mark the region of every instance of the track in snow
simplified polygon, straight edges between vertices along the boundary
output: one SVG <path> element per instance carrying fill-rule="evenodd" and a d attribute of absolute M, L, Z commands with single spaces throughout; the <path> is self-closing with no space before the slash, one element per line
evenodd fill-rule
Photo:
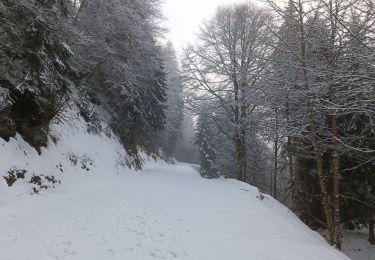
<path fill-rule="evenodd" d="M 346 259 L 342 254 L 330 248 L 316 233 L 309 230 L 285 208 L 266 196 L 264 200 L 257 199 L 257 189 L 234 180 L 206 180 L 201 178 L 191 165 L 155 165 L 138 174 L 124 174 L 108 180 L 92 177 L 92 182 L 75 184 L 76 192 L 69 195 L 61 192 L 44 198 L 35 197 L 29 200 L 27 205 L 23 205 L 0 215 L 0 260 L 46 260 L 57 259 L 102 260 L 109 259 L 134 260 L 173 259 L 214 260 L 251 259 L 262 260 L 283 259 L 288 260 L 299 259 Z"/>

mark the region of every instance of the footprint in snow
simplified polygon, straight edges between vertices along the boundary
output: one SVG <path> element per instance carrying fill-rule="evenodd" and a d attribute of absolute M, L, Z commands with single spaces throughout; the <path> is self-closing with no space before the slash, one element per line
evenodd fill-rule
<path fill-rule="evenodd" d="M 108 248 L 107 250 L 106 248 L 106 251 L 113 255 L 117 254 L 116 253 L 113 249 Z"/>
<path fill-rule="evenodd" d="M 167 252 L 173 256 L 173 257 L 177 258 L 178 256 L 179 255 L 175 252 L 171 250 L 170 250 Z"/>
<path fill-rule="evenodd" d="M 149 255 L 154 258 L 158 257 L 156 256 L 158 255 L 154 252 L 150 252 Z"/>

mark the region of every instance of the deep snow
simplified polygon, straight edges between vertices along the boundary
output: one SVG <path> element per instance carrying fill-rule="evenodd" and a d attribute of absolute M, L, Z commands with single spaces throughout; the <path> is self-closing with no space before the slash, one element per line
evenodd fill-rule
<path fill-rule="evenodd" d="M 252 259 L 259 260 L 313 260 L 336 260 L 348 258 L 328 245 L 322 237 L 307 227 L 285 207 L 267 195 L 263 195 L 255 188 L 241 182 L 225 179 L 211 180 L 200 178 L 196 166 L 184 164 L 169 165 L 164 163 L 149 161 L 143 171 L 135 172 L 127 169 L 125 163 L 129 158 L 115 137 L 107 130 L 97 135 L 87 133 L 85 123 L 77 118 L 74 125 L 57 124 L 52 127 L 49 147 L 40 156 L 18 136 L 7 143 L 0 139 L 0 172 L 4 175 L 11 169 L 27 169 L 26 178 L 18 180 L 10 189 L 1 177 L 0 184 L 0 260 L 44 260 L 57 259 L 124 260 L 173 259 L 212 260 Z M 29 179 L 34 175 L 55 176 L 62 184 L 55 183 L 55 189 L 40 190 L 39 194 L 31 195 L 33 191 Z M 72 118 L 77 116 L 70 110 Z M 51 139 L 59 141 L 54 144 Z"/>

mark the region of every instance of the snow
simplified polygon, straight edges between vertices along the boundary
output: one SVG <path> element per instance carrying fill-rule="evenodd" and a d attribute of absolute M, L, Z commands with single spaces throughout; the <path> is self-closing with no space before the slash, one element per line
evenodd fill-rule
<path fill-rule="evenodd" d="M 87 133 L 87 126 L 83 119 L 77 116 L 76 109 L 69 109 L 63 117 L 66 119 L 65 123 L 53 124 L 50 131 L 48 148 L 42 148 L 42 153 L 40 157 L 36 150 L 30 146 L 18 135 L 7 142 L 0 138 L 0 171 L 1 175 L 5 176 L 9 170 L 28 170 L 24 179 L 18 179 L 10 189 L 2 178 L 0 178 L 0 207 L 7 206 L 1 209 L 2 214 L 13 204 L 28 200 L 35 186 L 29 183 L 31 176 L 36 175 L 53 176 L 63 184 L 55 184 L 56 190 L 40 190 L 40 196 L 32 196 L 35 197 L 45 197 L 59 192 L 63 194 L 72 192 L 71 187 L 75 182 L 83 183 L 90 180 L 89 176 L 97 176 L 102 178 L 106 178 L 118 174 L 126 169 L 125 163 L 129 163 L 130 158 L 125 152 L 122 146 L 103 122 L 103 132 L 96 135 Z"/>
<path fill-rule="evenodd" d="M 347 230 L 343 230 L 343 252 L 354 260 L 375 260 L 375 246 L 370 244 L 367 240 L 368 240 L 368 230 L 369 229 L 365 228 L 361 230 L 355 230 L 351 231 Z"/>
<path fill-rule="evenodd" d="M 0 111 L 1 111 L 7 108 L 12 105 L 11 99 L 9 97 L 9 90 L 5 88 L 0 86 Z"/>
<path fill-rule="evenodd" d="M 74 56 L 74 52 L 73 52 L 68 44 L 63 41 L 60 42 L 63 47 L 68 53 L 69 55 Z"/>
<path fill-rule="evenodd" d="M 226 260 L 231 259 L 284 260 L 330 260 L 349 259 L 341 253 L 330 247 L 321 236 L 307 227 L 285 207 L 266 195 L 260 194 L 257 188 L 234 180 L 224 179 L 204 179 L 199 176 L 196 165 L 181 164 L 171 165 L 160 162 L 149 161 L 141 173 L 128 170 L 123 163 L 127 156 L 117 139 L 103 134 L 94 135 L 87 133 L 82 120 L 70 125 L 55 124 L 52 129 L 49 148 L 43 150 L 41 157 L 18 136 L 9 142 L 0 140 L 0 172 L 5 173 L 11 168 L 24 169 L 28 171 L 24 180 L 19 180 L 10 188 L 0 179 L 0 242 L 1 260 L 86 259 L 95 260 L 112 259 L 149 260 L 159 259 Z M 33 174 L 53 175 L 62 182 L 53 189 L 42 190 L 37 194 L 32 195 L 32 186 L 27 180 Z M 81 164 L 88 161 L 85 168 Z M 54 145 L 53 140 L 60 140 Z"/>

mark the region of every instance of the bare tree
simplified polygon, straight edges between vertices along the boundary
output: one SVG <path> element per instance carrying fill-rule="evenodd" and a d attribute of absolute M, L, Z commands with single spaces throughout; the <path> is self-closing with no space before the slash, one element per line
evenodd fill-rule
<path fill-rule="evenodd" d="M 213 19 L 203 26 L 199 35 L 199 43 L 197 47 L 191 46 L 185 50 L 182 62 L 186 85 L 191 96 L 191 107 L 196 107 L 205 100 L 215 100 L 215 106 L 219 106 L 226 115 L 229 121 L 223 123 L 231 126 L 230 131 L 221 131 L 224 135 L 231 139 L 235 148 L 235 175 L 238 180 L 247 181 L 246 151 L 247 153 L 246 134 L 257 110 L 261 107 L 262 87 L 261 82 L 268 66 L 267 56 L 270 52 L 270 47 L 267 43 L 269 35 L 266 30 L 270 23 L 270 16 L 263 10 L 249 4 L 236 5 L 223 7 L 218 9 Z M 215 116 L 214 110 L 211 115 Z M 219 127 L 218 129 L 228 129 Z"/>

